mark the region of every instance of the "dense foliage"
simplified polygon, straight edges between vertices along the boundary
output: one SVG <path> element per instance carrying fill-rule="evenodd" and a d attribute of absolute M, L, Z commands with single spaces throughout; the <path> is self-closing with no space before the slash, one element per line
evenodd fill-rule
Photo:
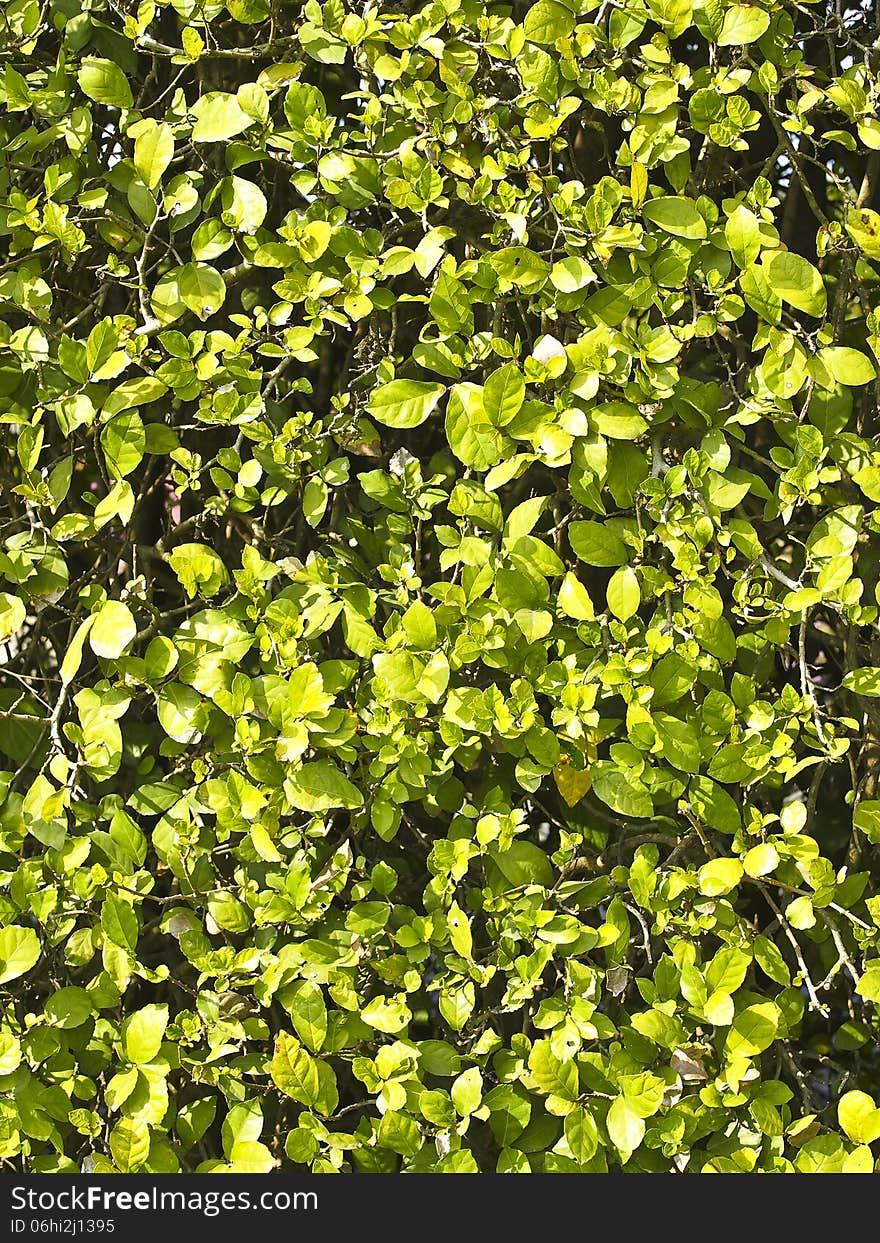
<path fill-rule="evenodd" d="M 876 1038 L 880 1000 L 880 638 L 878 630 L 880 463 L 876 368 L 880 242 L 877 5 L 709 0 L 368 1 L 202 0 L 3 0 L 0 58 L 0 506 L 0 753 L 0 1156 L 24 1170 L 870 1171 L 880 1124 Z"/>

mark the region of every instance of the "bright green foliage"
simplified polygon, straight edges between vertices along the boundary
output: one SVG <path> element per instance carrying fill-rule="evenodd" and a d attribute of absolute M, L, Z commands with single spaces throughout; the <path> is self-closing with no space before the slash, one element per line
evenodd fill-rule
<path fill-rule="evenodd" d="M 379 2 L 3 0 L 0 57 L 0 646 L 0 1158 L 27 1171 L 769 1171 L 872 1170 L 879 1140 L 880 748 L 878 321 L 880 218 L 876 3 L 590 0 Z"/>

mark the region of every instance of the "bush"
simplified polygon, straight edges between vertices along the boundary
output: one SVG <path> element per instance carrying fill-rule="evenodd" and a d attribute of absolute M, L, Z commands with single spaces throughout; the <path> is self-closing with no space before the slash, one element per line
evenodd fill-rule
<path fill-rule="evenodd" d="M 880 643 L 877 624 L 880 478 L 876 380 L 880 130 L 872 5 L 564 0 L 492 5 L 463 0 L 383 6 L 230 0 L 118 3 L 16 0 L 3 4 L 0 386 L 3 395 L 2 696 L 0 1155 L 27 1171 L 822 1171 L 871 1170 L 880 1126 L 876 1004 L 880 1003 Z"/>

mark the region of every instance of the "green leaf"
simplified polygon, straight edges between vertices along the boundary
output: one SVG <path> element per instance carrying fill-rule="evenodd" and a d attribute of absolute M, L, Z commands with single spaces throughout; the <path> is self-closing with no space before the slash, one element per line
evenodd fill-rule
<path fill-rule="evenodd" d="M 202 222 L 194 231 L 191 245 L 194 259 L 209 263 L 227 252 L 233 243 L 233 233 L 219 219 L 209 219 Z"/>
<path fill-rule="evenodd" d="M 648 426 L 647 421 L 636 409 L 627 402 L 612 401 L 593 408 L 590 419 L 600 434 L 614 440 L 627 441 L 636 439 L 646 431 Z"/>
<path fill-rule="evenodd" d="M 853 1090 L 844 1094 L 837 1103 L 837 1115 L 839 1123 L 852 1143 L 870 1144 L 880 1137 L 880 1109 L 876 1108 L 874 1101 L 870 1096 L 859 1090 Z"/>
<path fill-rule="evenodd" d="M 446 391 L 446 386 L 411 380 L 394 380 L 374 390 L 366 409 L 380 422 L 388 426 L 400 429 L 414 428 L 425 422 L 439 403 Z"/>
<path fill-rule="evenodd" d="M 746 1008 L 736 1016 L 727 1035 L 725 1045 L 727 1055 L 731 1057 L 751 1057 L 762 1053 L 775 1039 L 779 1024 L 780 1016 L 778 1008 L 771 1002 L 759 1002 Z"/>
<path fill-rule="evenodd" d="M 96 614 L 88 635 L 90 645 L 95 655 L 104 658 L 114 660 L 119 658 L 135 637 L 137 628 L 129 608 L 120 601 L 108 600 L 101 607 Z"/>
<path fill-rule="evenodd" d="M 310 479 L 303 490 L 303 512 L 307 522 L 314 528 L 320 524 L 326 510 L 330 492 L 322 479 Z"/>
<path fill-rule="evenodd" d="M 628 775 L 609 762 L 601 761 L 590 768 L 594 792 L 601 801 L 620 815 L 643 819 L 649 818 L 653 813 L 653 803 L 649 792 L 633 784 Z"/>
<path fill-rule="evenodd" d="M 594 521 L 577 521 L 570 524 L 568 528 L 569 539 L 575 555 L 582 561 L 589 565 L 605 567 L 622 565 L 628 560 L 629 554 L 626 544 L 612 529 Z"/>
<path fill-rule="evenodd" d="M 812 899 L 807 895 L 793 900 L 785 909 L 785 917 L 790 926 L 799 930 L 806 930 L 815 926 L 816 920 Z"/>
<path fill-rule="evenodd" d="M 740 203 L 729 215 L 724 226 L 725 238 L 734 260 L 741 269 L 747 268 L 757 259 L 761 249 L 761 238 L 758 217 L 750 210 Z"/>
<path fill-rule="evenodd" d="M 615 617 L 624 622 L 635 615 L 640 604 L 641 594 L 638 579 L 634 571 L 628 566 L 624 566 L 615 572 L 610 579 L 606 592 L 608 609 Z"/>
<path fill-rule="evenodd" d="M 232 933 L 242 933 L 247 931 L 252 922 L 250 913 L 247 907 L 230 893 L 221 893 L 210 896 L 207 905 L 208 913 L 216 928 Z"/>
<path fill-rule="evenodd" d="M 136 950 L 139 931 L 138 917 L 131 904 L 109 890 L 105 896 L 101 911 L 101 927 L 105 936 L 112 944 L 132 952 Z"/>
<path fill-rule="evenodd" d="M 409 1009 L 401 998 L 389 998 L 378 996 L 372 999 L 360 1012 L 361 1017 L 365 1023 L 379 1031 L 391 1034 L 396 1033 L 404 1029 L 411 1019 L 412 1015 Z"/>
<path fill-rule="evenodd" d="M 451 1087 L 451 1097 L 456 1110 L 460 1117 L 466 1117 L 475 1112 L 479 1107 L 481 1102 L 483 1089 L 483 1078 L 480 1070 L 475 1066 L 464 1071 L 456 1078 Z"/>
<path fill-rule="evenodd" d="M 632 1025 L 637 1032 L 665 1048 L 672 1050 L 686 1041 L 686 1035 L 681 1021 L 674 1015 L 669 1015 L 659 1009 L 654 1008 L 635 1014 L 632 1018 Z"/>
<path fill-rule="evenodd" d="M 326 1117 L 335 1111 L 339 1100 L 335 1074 L 329 1064 L 311 1056 L 295 1037 L 282 1031 L 277 1037 L 270 1069 L 272 1081 L 282 1092 Z"/>
<path fill-rule="evenodd" d="M 846 218 L 846 229 L 852 239 L 861 250 L 868 256 L 875 259 L 880 259 L 880 214 L 869 208 L 864 207 L 850 211 Z"/>
<path fill-rule="evenodd" d="M 617 1096 L 609 1108 L 606 1121 L 609 1137 L 619 1153 L 623 1164 L 627 1163 L 635 1150 L 641 1145 L 646 1129 L 645 1121 L 624 1096 Z"/>
<path fill-rule="evenodd" d="M 221 193 L 222 223 L 240 234 L 254 234 L 264 221 L 268 210 L 268 202 L 261 188 L 249 180 L 235 176 L 224 179 Z M 300 244 L 300 251 L 310 258 L 317 258 L 324 250 L 331 234 L 331 226 L 325 222 L 316 222 L 309 230 L 320 229 L 321 239 L 319 244 L 313 231 L 305 235 Z"/>
<path fill-rule="evenodd" d="M 264 1144 L 254 1141 L 246 1141 L 233 1145 L 229 1154 L 229 1172 L 248 1174 L 266 1174 L 272 1172 L 277 1164 L 271 1152 Z"/>
<path fill-rule="evenodd" d="M 78 71 L 77 78 L 80 88 L 84 94 L 97 103 L 122 109 L 132 107 L 133 97 L 129 82 L 123 71 L 114 61 L 97 57 L 87 56 L 83 60 Z"/>
<path fill-rule="evenodd" d="M 596 273 L 584 259 L 578 256 L 569 256 L 554 264 L 550 274 L 550 279 L 555 288 L 564 294 L 577 292 L 597 280 Z"/>
<path fill-rule="evenodd" d="M 769 254 L 765 253 L 762 259 L 762 270 L 771 289 L 784 302 L 798 310 L 817 318 L 824 316 L 827 305 L 826 291 L 820 272 L 807 260 L 792 251 L 775 251 Z"/>
<path fill-rule="evenodd" d="M 162 728 L 168 736 L 178 743 L 187 744 L 198 740 L 202 734 L 200 725 L 204 723 L 202 710 L 202 696 L 190 687 L 174 681 L 164 686 L 156 701 L 157 717 Z"/>
<path fill-rule="evenodd" d="M 681 771 L 695 774 L 699 772 L 701 760 L 701 752 L 699 738 L 695 727 L 666 713 L 658 712 L 653 715 L 653 722 L 663 759 Z"/>
<path fill-rule="evenodd" d="M 46 1016 L 56 1026 L 63 1029 L 73 1029 L 82 1025 L 93 1012 L 92 1001 L 85 989 L 75 986 L 70 986 L 59 989 L 47 1002 L 45 1009 Z"/>
<path fill-rule="evenodd" d="M 441 270 L 429 300 L 429 310 L 442 333 L 448 336 L 457 333 L 471 334 L 474 327 L 474 316 L 467 287 L 445 270 Z"/>
<path fill-rule="evenodd" d="M 865 972 L 860 977 L 856 989 L 857 994 L 867 1001 L 880 1004 L 880 958 L 867 963 Z"/>
<path fill-rule="evenodd" d="M 319 1052 L 324 1043 L 327 1033 L 327 1011 L 322 990 L 318 985 L 310 981 L 303 981 L 293 987 L 285 997 L 284 1003 L 299 1037 L 313 1053 Z"/>
<path fill-rule="evenodd" d="M 437 626 L 432 611 L 421 601 L 417 600 L 412 603 L 401 618 L 402 626 L 411 645 L 419 650 L 429 650 L 434 647 L 437 637 Z"/>
<path fill-rule="evenodd" d="M 558 604 L 561 611 L 566 615 L 577 620 L 593 620 L 595 616 L 593 603 L 586 589 L 574 573 L 569 572 L 565 576 L 560 586 L 558 596 Z"/>
<path fill-rule="evenodd" d="M 5 592 L 0 592 L 0 642 L 8 638 L 19 630 L 26 620 L 27 611 L 23 602 L 18 596 Z"/>
<path fill-rule="evenodd" d="M 755 42 L 767 31 L 770 21 L 770 15 L 757 5 L 747 4 L 736 4 L 725 11 L 721 31 L 716 42 L 721 46 L 742 46 Z"/>
<path fill-rule="evenodd" d="M 151 297 L 151 303 L 154 314 L 165 325 L 178 319 L 188 311 L 205 320 L 217 312 L 224 304 L 227 291 L 222 275 L 207 264 L 194 262 L 182 265 L 163 276 L 154 286 Z"/>
<path fill-rule="evenodd" d="M 415 1121 L 404 1114 L 394 1111 L 388 1111 L 382 1116 L 377 1135 L 377 1142 L 380 1147 L 387 1148 L 404 1156 L 414 1156 L 421 1148 L 421 1136 L 418 1125 Z"/>
<path fill-rule="evenodd" d="M 751 961 L 750 956 L 736 946 L 724 946 L 713 958 L 705 972 L 706 985 L 710 993 L 719 992 L 731 995 L 737 991 L 743 983 Z"/>
<path fill-rule="evenodd" d="M 548 1040 L 539 1040 L 534 1043 L 528 1058 L 528 1067 L 532 1078 L 540 1091 L 546 1095 L 557 1097 L 565 1101 L 574 1101 L 578 1093 L 578 1072 L 574 1061 L 562 1061 L 553 1054 Z"/>
<path fill-rule="evenodd" d="M 698 874 L 700 892 L 711 897 L 721 896 L 728 893 L 738 885 L 743 875 L 743 865 L 738 859 L 726 858 L 720 858 L 709 861 L 701 867 Z"/>
<path fill-rule="evenodd" d="M 176 546 L 167 560 L 191 599 L 198 594 L 207 598 L 213 597 L 228 581 L 229 577 L 222 559 L 214 550 L 200 543 L 187 543 Z"/>
<path fill-rule="evenodd" d="M 174 137 L 172 127 L 165 122 L 147 119 L 139 124 L 134 149 L 134 164 L 140 176 L 149 189 L 153 190 L 160 182 L 174 155 Z"/>
<path fill-rule="evenodd" d="M 224 141 L 234 137 L 255 124 L 255 118 L 244 111 L 235 95 L 222 92 L 209 92 L 196 100 L 192 108 L 192 114 L 195 118 L 191 136 L 193 142 L 199 143 Z"/>
<path fill-rule="evenodd" d="M 750 849 L 743 858 L 743 867 L 746 875 L 753 877 L 760 877 L 771 874 L 779 866 L 780 858 L 775 846 L 771 843 L 762 843 Z"/>
<path fill-rule="evenodd" d="M 715 990 L 707 999 L 703 1011 L 706 1020 L 716 1027 L 725 1027 L 730 1025 L 734 1017 L 735 1009 L 732 997 L 728 994 L 721 990 Z"/>
<path fill-rule="evenodd" d="M 127 1059 L 134 1064 L 141 1065 L 152 1062 L 158 1054 L 162 1044 L 169 1017 L 167 1004 L 150 1004 L 132 1013 L 124 1020 L 121 1030 L 123 1050 Z"/>
<path fill-rule="evenodd" d="M 502 427 L 509 423 L 520 411 L 525 397 L 525 382 L 517 366 L 510 362 L 492 373 L 483 386 L 483 405 L 489 421 L 496 427 Z"/>
<path fill-rule="evenodd" d="M 846 673 L 841 684 L 847 689 L 858 695 L 865 697 L 875 697 L 880 696 L 880 667 L 863 667 Z"/>
<path fill-rule="evenodd" d="M 500 881 L 502 888 L 523 886 L 531 883 L 547 886 L 552 885 L 553 875 L 552 868 L 545 853 L 532 843 L 524 841 L 515 841 L 503 851 L 493 849 L 490 853 L 491 868 L 487 862 L 487 876 L 494 888 Z"/>
<path fill-rule="evenodd" d="M 226 287 L 222 277 L 216 270 L 203 263 L 185 264 L 178 272 L 177 279 L 179 294 L 184 306 L 202 319 L 207 318 L 223 305 L 226 295 Z"/>
<path fill-rule="evenodd" d="M 869 499 L 880 504 L 880 468 L 870 466 L 857 471 L 852 477 L 864 495 Z"/>
<path fill-rule="evenodd" d="M 449 446 L 457 458 L 465 465 L 479 471 L 487 471 L 502 459 L 504 451 L 504 438 L 490 420 L 483 403 L 483 391 L 479 386 L 471 384 L 459 384 L 452 387 L 447 405 L 445 428 Z"/>
<path fill-rule="evenodd" d="M 570 10 L 556 0 L 539 0 L 526 13 L 523 25 L 525 36 L 530 42 L 541 45 L 553 44 L 559 39 L 568 36 L 574 28 L 575 18 Z"/>
<path fill-rule="evenodd" d="M 791 974 L 779 949 L 768 937 L 758 936 L 755 940 L 753 948 L 756 962 L 764 973 L 771 979 L 786 986 L 790 983 Z"/>
<path fill-rule="evenodd" d="M 857 805 L 853 814 L 853 825 L 864 833 L 868 840 L 875 844 L 880 842 L 880 800 L 861 800 Z"/>
<path fill-rule="evenodd" d="M 647 201 L 641 209 L 646 218 L 666 232 L 679 237 L 697 240 L 705 239 L 707 235 L 707 228 L 705 220 L 691 200 L 680 196 L 665 196 Z"/>
<path fill-rule="evenodd" d="M 0 929 L 0 985 L 23 975 L 32 969 L 41 956 L 41 947 L 39 938 L 33 929 L 13 924 Z"/>
<path fill-rule="evenodd" d="M 599 1137 L 597 1125 L 591 1113 L 584 1107 L 575 1105 L 565 1118 L 564 1127 L 565 1137 L 574 1158 L 581 1164 L 586 1164 L 592 1159 L 599 1147 Z"/>
<path fill-rule="evenodd" d="M 856 387 L 867 384 L 876 377 L 876 371 L 874 365 L 866 355 L 858 350 L 847 347 L 830 346 L 819 349 L 818 358 L 827 367 L 836 381 L 841 384 Z"/>
<path fill-rule="evenodd" d="M 95 617 L 93 613 L 81 621 L 70 642 L 64 655 L 59 672 L 62 686 L 68 686 L 78 671 L 82 661 L 85 641 L 95 621 Z"/>
<path fill-rule="evenodd" d="M 110 476 L 120 480 L 131 474 L 143 459 L 146 443 L 146 435 L 141 417 L 137 411 L 130 411 L 119 415 L 109 421 L 101 432 L 101 443 Z"/>
<path fill-rule="evenodd" d="M 123 1118 L 114 1126 L 109 1138 L 110 1151 L 121 1173 L 130 1173 L 143 1167 L 150 1156 L 150 1128 L 144 1121 L 132 1118 Z"/>
<path fill-rule="evenodd" d="M 168 386 L 156 376 L 140 376 L 124 381 L 115 387 L 106 399 L 102 408 L 103 419 L 108 419 L 124 410 L 152 402 L 163 396 L 168 390 Z"/>
<path fill-rule="evenodd" d="M 292 800 L 295 806 L 312 812 L 330 810 L 334 808 L 356 808 L 362 806 L 364 801 L 361 791 L 329 760 L 320 760 L 305 765 L 288 779 Z"/>
<path fill-rule="evenodd" d="M 506 1146 L 514 1142 L 523 1134 L 531 1118 L 532 1108 L 530 1101 L 526 1094 L 507 1085 L 500 1085 L 487 1094 L 484 1101 L 485 1107 L 490 1110 L 489 1124 L 493 1135 L 498 1143 Z M 447 1126 L 454 1124 L 454 1117 L 446 1121 Z"/>

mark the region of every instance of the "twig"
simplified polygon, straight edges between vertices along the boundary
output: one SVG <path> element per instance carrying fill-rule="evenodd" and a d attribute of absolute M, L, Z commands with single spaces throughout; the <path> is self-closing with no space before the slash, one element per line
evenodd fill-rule
<path fill-rule="evenodd" d="M 760 891 L 778 919 L 780 927 L 792 946 L 808 995 L 812 1008 L 823 1016 L 827 1016 L 827 1009 L 819 999 L 816 988 L 805 962 L 798 942 L 784 914 L 769 892 L 766 885 L 763 881 L 756 879 L 752 881 Z"/>
<path fill-rule="evenodd" d="M 789 577 L 776 567 L 765 555 L 761 555 L 759 559 L 760 564 L 766 573 L 792 590 L 800 590 L 802 584 Z"/>
<path fill-rule="evenodd" d="M 229 59 L 250 61 L 258 57 L 276 55 L 283 48 L 297 43 L 296 36 L 287 36 L 248 48 L 242 47 L 225 49 L 205 47 L 199 53 L 199 59 Z M 136 41 L 143 50 L 164 57 L 180 58 L 191 64 L 195 64 L 182 48 L 161 42 L 146 34 L 140 34 Z"/>

